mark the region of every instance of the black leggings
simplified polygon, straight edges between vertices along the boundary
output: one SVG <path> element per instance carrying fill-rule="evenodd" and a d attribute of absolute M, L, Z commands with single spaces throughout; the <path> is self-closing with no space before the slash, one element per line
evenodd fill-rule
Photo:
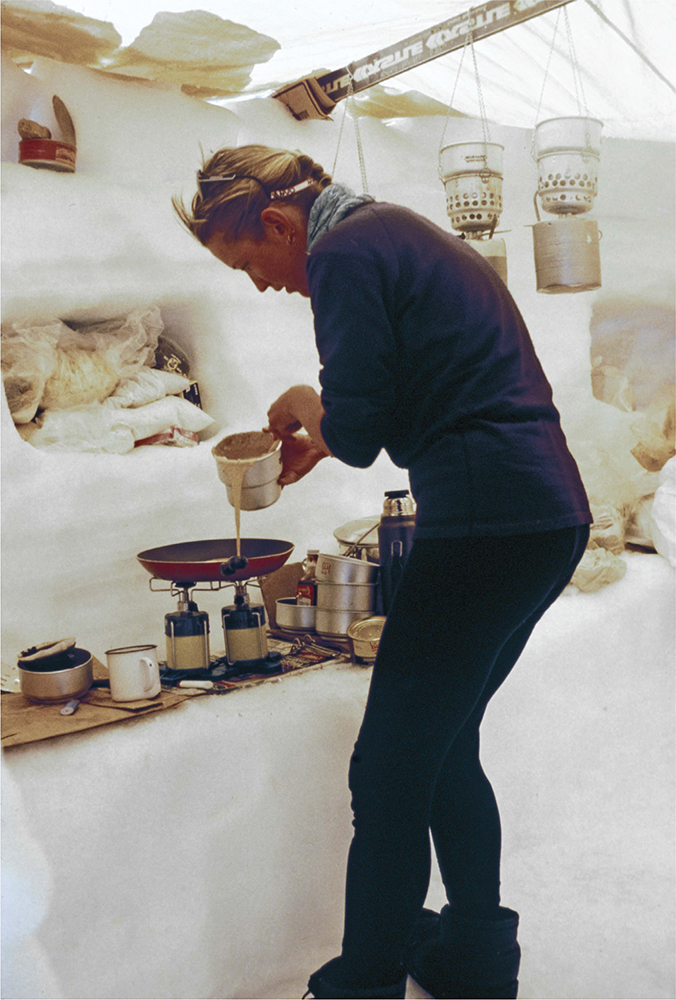
<path fill-rule="evenodd" d="M 525 535 L 415 541 L 383 633 L 371 683 L 364 719 L 350 764 L 354 833 L 348 859 L 341 973 L 345 980 L 365 988 L 398 980 L 403 947 L 427 895 L 430 873 L 430 830 L 449 903 L 463 913 L 490 918 L 499 906 L 501 830 L 497 803 L 479 760 L 479 729 L 487 703 L 514 666 L 538 620 L 565 588 L 586 547 L 589 531 L 587 525 Z"/>

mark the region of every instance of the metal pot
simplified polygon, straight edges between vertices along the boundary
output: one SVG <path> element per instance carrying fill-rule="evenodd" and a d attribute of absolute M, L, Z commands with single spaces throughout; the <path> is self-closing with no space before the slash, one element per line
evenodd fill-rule
<path fill-rule="evenodd" d="M 311 605 L 297 605 L 295 597 L 286 597 L 275 601 L 275 617 L 278 626 L 288 631 L 297 631 L 303 633 L 314 630 L 316 621 L 316 607 Z"/>
<path fill-rule="evenodd" d="M 38 703 L 52 703 L 65 702 L 82 696 L 91 688 L 93 681 L 93 668 L 91 652 L 75 648 L 73 665 L 62 669 L 29 669 L 19 661 L 19 674 L 22 692 L 28 700 Z"/>
<path fill-rule="evenodd" d="M 375 595 L 376 585 L 367 583 L 345 583 L 317 582 L 317 608 L 331 610 L 366 611 L 375 609 Z"/>
<path fill-rule="evenodd" d="M 362 560 L 339 555 L 331 555 L 320 553 L 318 557 L 316 576 L 318 583 L 324 582 L 337 583 L 375 583 L 378 573 L 378 566 Z"/>
<path fill-rule="evenodd" d="M 377 564 L 379 560 L 378 537 L 377 530 L 381 516 L 377 516 L 355 520 L 342 525 L 332 533 L 339 544 L 340 554 L 370 561 Z"/>
<path fill-rule="evenodd" d="M 228 499 L 231 505 L 235 505 L 233 481 L 239 482 L 239 476 L 243 466 L 246 470 L 242 478 L 240 506 L 241 510 L 253 510 L 265 508 L 273 504 L 281 495 L 281 487 L 278 480 L 282 471 L 281 440 L 275 440 L 272 434 L 264 432 L 246 432 L 227 436 L 211 449 L 217 465 L 218 476 L 225 485 Z M 241 457 L 247 455 L 247 440 L 251 440 L 250 457 Z M 254 450 L 268 448 L 262 455 L 256 455 Z"/>
<path fill-rule="evenodd" d="M 317 633 L 332 637 L 343 637 L 347 634 L 347 630 L 353 622 L 366 618 L 372 617 L 372 611 L 351 611 L 322 609 L 318 607 L 316 611 L 316 629 Z"/>

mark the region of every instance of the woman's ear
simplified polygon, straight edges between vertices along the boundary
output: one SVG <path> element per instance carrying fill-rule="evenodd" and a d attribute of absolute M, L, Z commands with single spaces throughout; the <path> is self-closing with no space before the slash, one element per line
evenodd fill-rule
<path fill-rule="evenodd" d="M 294 223 L 285 210 L 272 206 L 267 206 L 261 213 L 261 221 L 268 235 L 274 238 L 281 238 L 285 243 L 294 229 Z"/>

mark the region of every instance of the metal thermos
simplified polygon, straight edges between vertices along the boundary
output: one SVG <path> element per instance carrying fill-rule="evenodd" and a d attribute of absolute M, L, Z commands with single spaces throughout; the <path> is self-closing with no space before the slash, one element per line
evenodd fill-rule
<path fill-rule="evenodd" d="M 408 490 L 385 491 L 385 499 L 378 529 L 380 568 L 380 589 L 379 602 L 382 613 L 386 615 L 391 607 L 392 600 L 412 544 L 415 525 L 415 504 Z"/>

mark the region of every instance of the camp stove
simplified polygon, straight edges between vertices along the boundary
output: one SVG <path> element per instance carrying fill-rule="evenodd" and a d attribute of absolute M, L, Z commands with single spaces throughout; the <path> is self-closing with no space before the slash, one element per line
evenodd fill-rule
<path fill-rule="evenodd" d="M 268 651 L 265 605 L 250 602 L 245 582 L 212 582 L 198 586 L 192 581 L 165 582 L 154 577 L 149 581 L 152 592 L 169 592 L 178 599 L 177 611 L 165 614 L 166 664 L 162 679 L 167 683 L 175 683 L 183 679 L 221 679 L 252 672 L 264 673 L 278 670 L 282 654 Z M 195 591 L 218 591 L 229 587 L 235 590 L 233 603 L 220 609 L 225 643 L 225 656 L 217 658 L 210 655 L 210 628 L 209 615 L 199 609 L 194 598 Z M 251 578 L 248 582 L 257 585 L 256 578 Z"/>
<path fill-rule="evenodd" d="M 263 539 L 242 539 L 239 547 L 234 539 L 212 539 L 201 541 L 180 543 L 147 550 L 137 555 L 137 559 L 150 574 L 150 590 L 169 592 L 178 598 L 178 609 L 164 616 L 167 647 L 167 668 L 163 679 L 171 684 L 186 678 L 197 679 L 221 678 L 250 672 L 273 673 L 279 669 L 282 654 L 268 651 L 265 610 L 263 604 L 251 604 L 246 585 L 280 568 L 293 551 L 291 542 Z M 225 655 L 219 659 L 211 658 L 209 651 L 209 618 L 194 602 L 194 591 L 216 591 L 234 586 L 235 594 L 233 604 L 222 608 L 221 616 L 225 642 Z"/>

